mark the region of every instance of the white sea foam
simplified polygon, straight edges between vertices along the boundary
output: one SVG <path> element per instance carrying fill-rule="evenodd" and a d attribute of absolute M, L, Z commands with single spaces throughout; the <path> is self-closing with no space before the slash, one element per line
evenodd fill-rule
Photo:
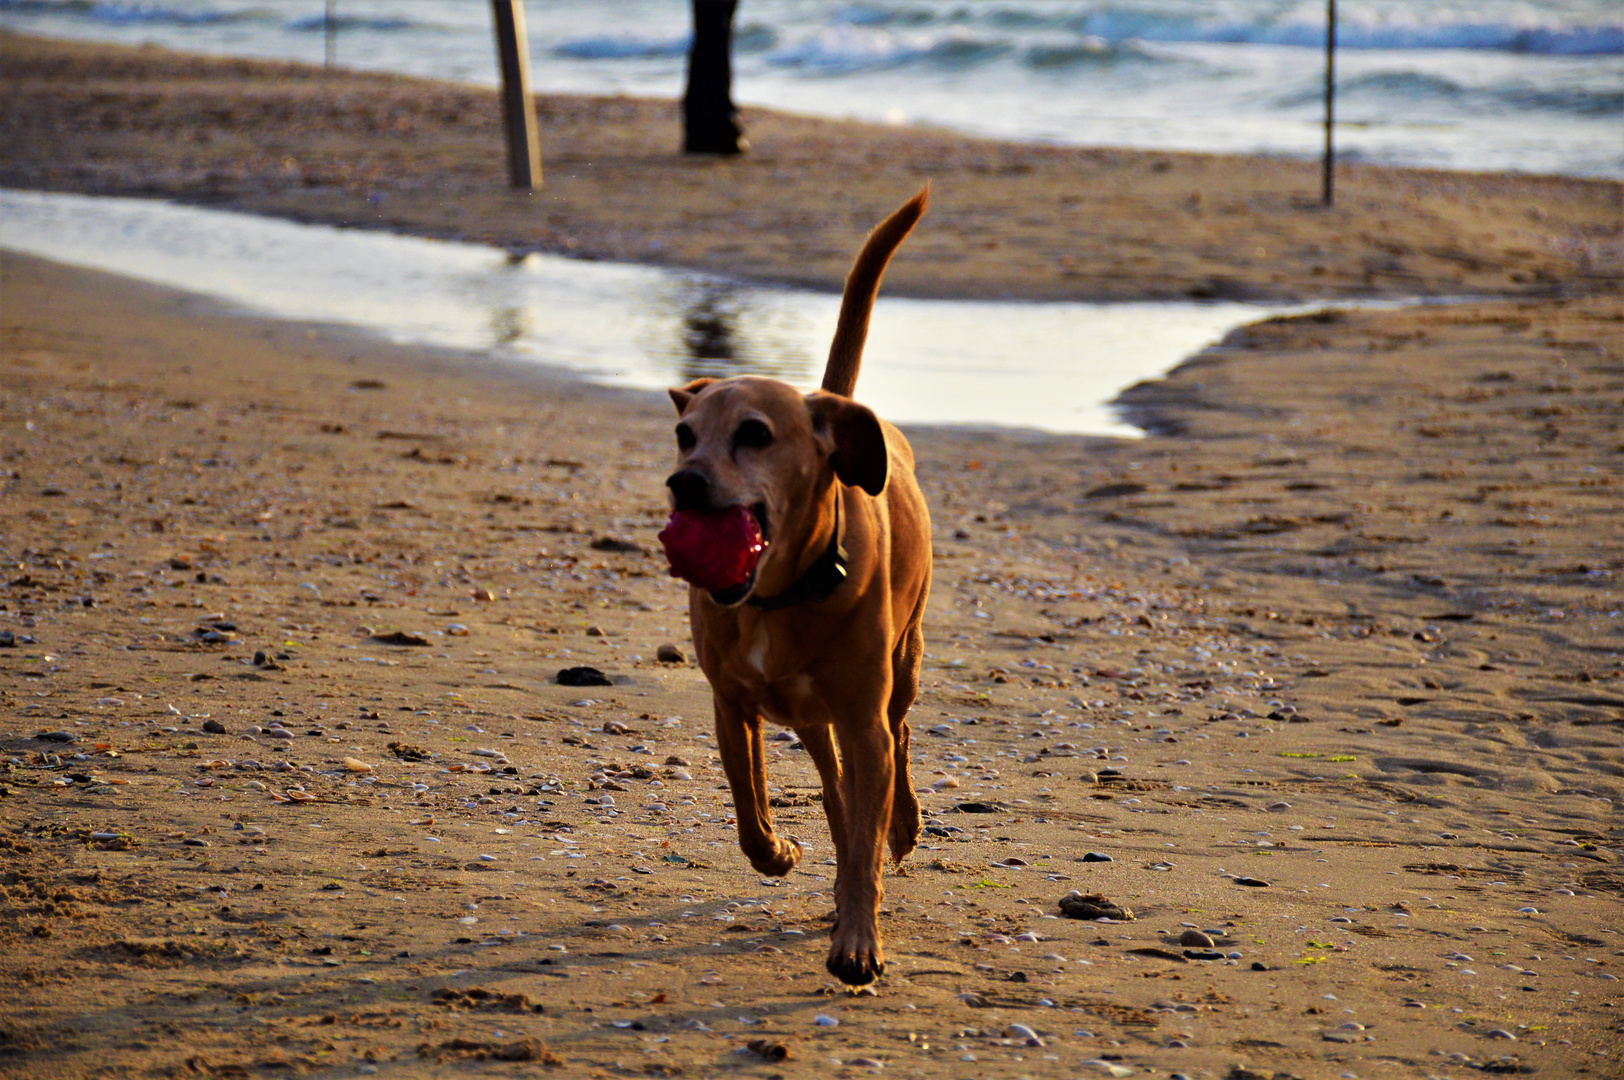
<path fill-rule="evenodd" d="M 831 5 L 799 0 L 748 0 L 739 7 L 734 53 L 735 97 L 742 103 L 877 120 L 898 116 L 981 135 L 1038 141 L 1310 156 L 1319 148 L 1325 8 L 1322 0 L 888 0 Z M 1341 0 L 1338 34 L 1342 93 L 1338 141 L 1348 158 L 1407 165 L 1624 177 L 1624 21 L 1616 0 Z M 320 63 L 325 49 L 324 0 L 0 0 L 0 26 L 49 34 Z M 536 87 L 556 91 L 681 95 L 690 33 L 688 5 L 674 0 L 528 0 L 527 15 Z M 496 81 L 488 5 L 472 0 L 336 0 L 339 64 L 483 83 Z"/>

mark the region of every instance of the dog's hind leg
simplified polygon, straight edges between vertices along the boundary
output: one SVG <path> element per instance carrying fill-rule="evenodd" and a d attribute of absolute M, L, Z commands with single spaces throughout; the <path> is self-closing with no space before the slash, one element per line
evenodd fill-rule
<path fill-rule="evenodd" d="M 741 849 L 758 872 L 772 876 L 785 876 L 798 862 L 802 851 L 798 844 L 778 838 L 773 831 L 766 787 L 762 720 L 756 712 L 726 699 L 720 694 L 714 694 L 715 724 L 719 753 L 732 790 Z"/>
<path fill-rule="evenodd" d="M 873 717 L 866 722 L 856 720 L 837 729 L 842 767 L 842 807 L 845 822 L 846 846 L 842 853 L 836 901 L 838 920 L 831 934 L 831 947 L 825 964 L 831 973 L 848 985 L 867 985 L 884 972 L 885 964 L 878 925 L 878 910 L 883 891 L 881 877 L 884 848 L 882 838 L 889 825 L 894 787 L 894 741 L 883 718 L 883 698 L 866 704 L 856 715 Z"/>

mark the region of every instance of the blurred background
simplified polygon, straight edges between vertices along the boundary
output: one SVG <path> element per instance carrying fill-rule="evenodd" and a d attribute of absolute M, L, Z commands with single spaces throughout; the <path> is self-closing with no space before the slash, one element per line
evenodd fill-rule
<path fill-rule="evenodd" d="M 944 127 L 980 135 L 1065 144 L 1315 156 L 1320 148 L 1326 11 L 1323 0 L 906 0 L 844 4 L 812 0 L 741 0 L 734 29 L 735 98 L 742 106 L 763 105 L 822 115 Z M 1338 147 L 1342 160 L 1414 166 L 1624 178 L 1624 8 L 1615 0 L 1344 0 L 1339 4 Z M 134 44 L 151 41 L 184 50 L 322 63 L 329 45 L 327 0 L 0 0 L 0 26 L 47 35 Z M 535 90 L 677 97 L 682 93 L 691 18 L 687 0 L 526 0 Z M 488 84 L 497 82 L 490 8 L 483 0 L 332 0 L 335 61 L 342 66 Z"/>

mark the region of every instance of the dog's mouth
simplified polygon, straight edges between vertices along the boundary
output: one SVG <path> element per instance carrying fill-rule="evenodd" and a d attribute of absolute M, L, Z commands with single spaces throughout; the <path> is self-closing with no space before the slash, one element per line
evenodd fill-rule
<path fill-rule="evenodd" d="M 743 602 L 750 596 L 754 589 L 760 566 L 759 559 L 743 582 L 724 590 L 710 592 L 712 601 L 723 607 L 734 606 Z M 758 502 L 748 507 L 749 512 L 756 522 L 760 533 L 763 546 L 770 548 L 771 536 L 766 504 L 762 502 Z"/>

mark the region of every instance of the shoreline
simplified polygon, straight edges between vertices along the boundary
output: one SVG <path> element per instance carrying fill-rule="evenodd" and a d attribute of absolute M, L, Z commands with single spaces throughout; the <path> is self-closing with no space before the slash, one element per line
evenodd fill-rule
<path fill-rule="evenodd" d="M 1282 159 L 1003 143 L 940 132 L 749 110 L 753 152 L 728 161 L 678 155 L 675 101 L 538 95 L 546 187 L 531 195 L 505 189 L 495 91 L 393 76 L 4 35 L 0 41 L 8 73 L 0 122 L 0 184 L 21 188 L 159 197 L 304 221 L 482 242 L 506 249 L 685 268 L 837 292 L 849 258 L 870 224 L 928 180 L 934 185 L 934 209 L 887 276 L 889 293 L 924 298 L 1322 300 L 1473 293 L 1529 297 L 1618 291 L 1624 281 L 1624 182 L 1446 172 L 1351 165 L 1339 170 L 1340 203 L 1328 211 L 1317 206 L 1318 164 Z"/>

